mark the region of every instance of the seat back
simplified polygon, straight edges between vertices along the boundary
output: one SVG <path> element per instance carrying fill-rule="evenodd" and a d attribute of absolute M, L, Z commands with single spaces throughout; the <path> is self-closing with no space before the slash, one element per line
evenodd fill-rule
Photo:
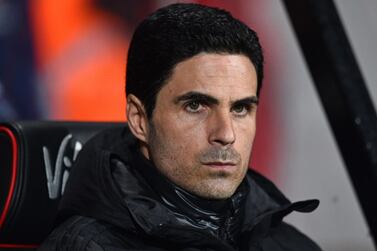
<path fill-rule="evenodd" d="M 35 249 L 51 231 L 56 215 L 59 201 L 63 192 L 72 166 L 84 144 L 93 136 L 100 131 L 108 128 L 125 126 L 125 123 L 70 122 L 25 121 L 21 122 L 0 123 L 0 249 Z"/>

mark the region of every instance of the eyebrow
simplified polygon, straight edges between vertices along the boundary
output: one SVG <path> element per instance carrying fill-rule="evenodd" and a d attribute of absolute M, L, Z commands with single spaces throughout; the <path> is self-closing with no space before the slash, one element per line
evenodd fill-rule
<path fill-rule="evenodd" d="M 252 96 L 244 98 L 243 99 L 232 102 L 232 106 L 243 105 L 249 105 L 254 104 L 258 105 L 259 101 L 258 97 L 256 96 Z"/>
<path fill-rule="evenodd" d="M 219 100 L 209 95 L 198 92 L 192 91 L 191 91 L 177 97 L 174 99 L 174 103 L 176 104 L 183 101 L 193 100 L 206 103 L 209 104 L 215 104 L 213 105 L 219 104 Z"/>
<path fill-rule="evenodd" d="M 183 101 L 193 100 L 206 103 L 208 104 L 212 104 L 214 105 L 219 104 L 219 100 L 209 95 L 198 92 L 192 91 L 191 91 L 177 97 L 174 99 L 174 103 L 176 104 Z M 258 104 L 259 102 L 258 97 L 256 96 L 251 96 L 232 102 L 232 106 L 239 105 L 245 105 Z"/>

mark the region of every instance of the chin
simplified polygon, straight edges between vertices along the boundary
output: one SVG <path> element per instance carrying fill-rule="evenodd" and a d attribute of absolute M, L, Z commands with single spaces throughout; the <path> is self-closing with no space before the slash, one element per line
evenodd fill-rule
<path fill-rule="evenodd" d="M 225 188 L 223 185 L 220 189 L 220 187 L 212 186 L 208 186 L 208 187 L 201 189 L 194 189 L 197 191 L 193 191 L 193 193 L 200 197 L 207 199 L 219 200 L 226 199 L 230 198 L 234 193 L 236 191 L 237 187 L 232 186 L 232 187 Z"/>

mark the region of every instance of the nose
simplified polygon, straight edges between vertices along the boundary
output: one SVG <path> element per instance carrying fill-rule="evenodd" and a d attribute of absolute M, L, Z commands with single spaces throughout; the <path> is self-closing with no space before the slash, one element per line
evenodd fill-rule
<path fill-rule="evenodd" d="M 235 132 L 234 130 L 232 117 L 230 113 L 228 112 L 219 113 L 221 112 L 212 114 L 212 118 L 210 119 L 208 127 L 209 129 L 209 140 L 210 144 L 226 146 L 226 145 L 230 145 L 234 143 L 236 138 Z"/>

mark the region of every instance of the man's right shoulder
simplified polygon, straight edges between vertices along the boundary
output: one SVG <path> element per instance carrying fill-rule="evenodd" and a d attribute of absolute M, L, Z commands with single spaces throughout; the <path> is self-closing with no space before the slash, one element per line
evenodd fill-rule
<path fill-rule="evenodd" d="M 40 251 L 61 251 L 66 250 L 89 251 L 122 250 L 126 247 L 132 247 L 133 243 L 128 243 L 122 237 L 127 233 L 120 233 L 118 229 L 110 225 L 92 218 L 81 216 L 73 216 L 58 226 L 48 237 L 38 249 Z M 133 238 L 126 238 L 129 240 L 134 239 L 134 235 Z"/>

